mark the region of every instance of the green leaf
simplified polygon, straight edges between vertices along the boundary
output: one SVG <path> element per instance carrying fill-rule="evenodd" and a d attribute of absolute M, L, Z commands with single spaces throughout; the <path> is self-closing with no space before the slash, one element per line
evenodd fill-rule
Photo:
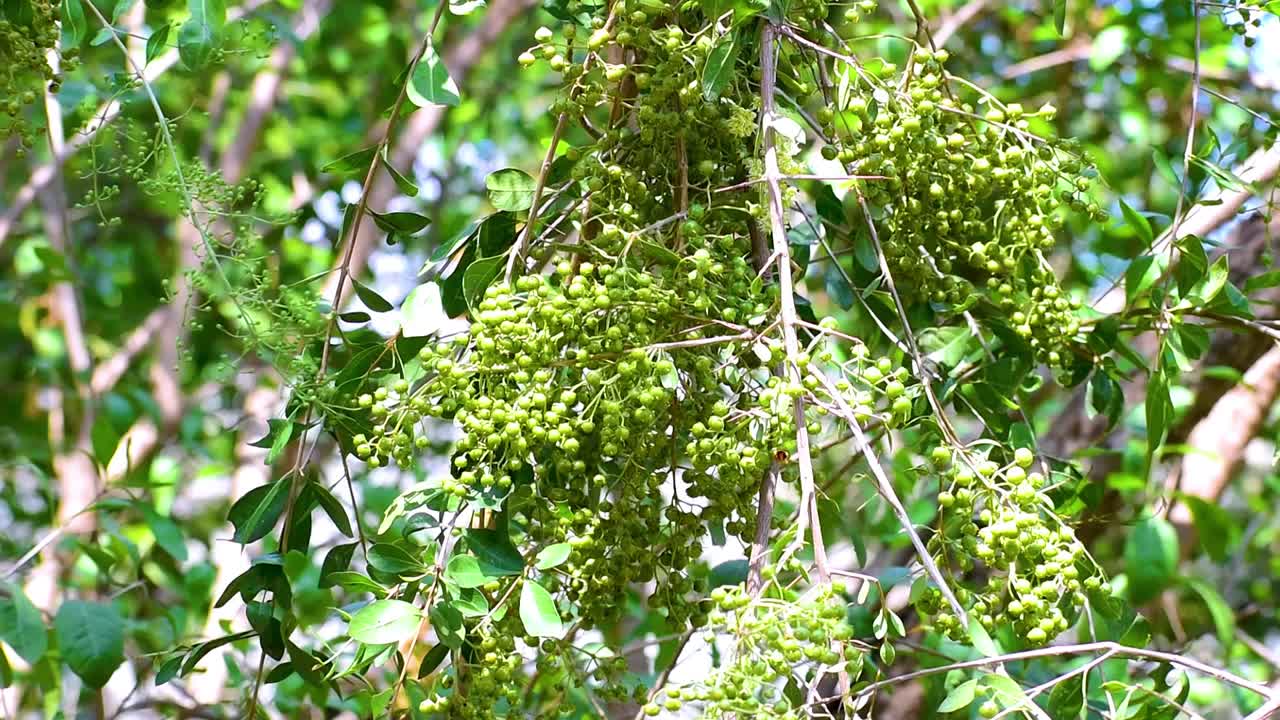
<path fill-rule="evenodd" d="M 1083 681 L 1083 675 L 1077 674 L 1058 683 L 1052 689 L 1048 702 L 1048 715 L 1055 720 L 1068 720 L 1078 717 L 1084 706 Z"/>
<path fill-rule="evenodd" d="M 512 544 L 506 531 L 499 529 L 469 529 L 467 533 L 468 545 L 475 556 L 479 559 L 487 574 L 498 576 L 511 576 L 523 573 L 525 566 L 524 559 Z"/>
<path fill-rule="evenodd" d="M 1194 235 L 1188 235 L 1178 240 L 1176 246 L 1179 251 L 1179 261 L 1174 271 L 1174 275 L 1179 292 L 1185 296 L 1195 285 L 1203 280 L 1208 268 L 1208 260 L 1201 239 Z"/>
<path fill-rule="evenodd" d="M 1198 578 L 1188 578 L 1185 585 L 1198 594 L 1204 602 L 1212 618 L 1219 641 L 1225 650 L 1229 650 L 1235 641 L 1235 616 L 1233 612 L 1217 589 L 1207 582 Z"/>
<path fill-rule="evenodd" d="M 709 587 L 715 587 L 737 585 L 744 583 L 748 577 L 749 569 L 749 564 L 746 559 L 738 558 L 722 562 L 711 568 L 708 580 Z"/>
<path fill-rule="evenodd" d="M 87 32 L 87 24 L 81 0 L 63 0 L 61 9 L 63 42 L 64 47 L 75 47 L 81 44 Z"/>
<path fill-rule="evenodd" d="M 1250 277 L 1245 281 L 1244 290 L 1246 294 L 1254 292 L 1261 289 L 1268 289 L 1280 285 L 1280 270 L 1274 270 Z"/>
<path fill-rule="evenodd" d="M 448 657 L 450 649 L 447 645 L 441 644 L 437 644 L 430 649 L 424 657 L 418 671 L 417 678 L 421 679 L 429 675 L 433 672 L 440 666 L 444 659 Z"/>
<path fill-rule="evenodd" d="M 1125 546 L 1126 573 L 1128 577 L 1130 600 L 1137 605 L 1150 601 L 1171 584 L 1177 574 L 1178 542 L 1176 531 L 1168 521 L 1160 517 L 1149 517 L 1138 523 L 1130 533 Z"/>
<path fill-rule="evenodd" d="M 365 575 L 352 571 L 337 571 L 327 575 L 327 585 L 331 587 L 340 587 L 350 592 L 359 593 L 370 593 L 377 597 L 384 597 L 388 592 L 384 587 Z"/>
<path fill-rule="evenodd" d="M 567 561 L 572 552 L 572 546 L 568 543 L 557 543 L 544 548 L 537 554 L 536 559 L 535 567 L 540 570 L 547 570 L 558 566 Z"/>
<path fill-rule="evenodd" d="M 515 168 L 504 168 L 489 174 L 486 179 L 486 186 L 491 204 L 498 210 L 516 212 L 528 210 L 532 205 L 537 181 L 526 172 Z"/>
<path fill-rule="evenodd" d="M 847 310 L 853 306 L 856 301 L 853 287 L 838 266 L 833 260 L 829 265 L 825 277 L 825 288 L 828 295 L 835 304 L 842 309 Z"/>
<path fill-rule="evenodd" d="M 349 634 L 353 639 L 366 644 L 375 645 L 399 642 L 414 635 L 422 619 L 420 611 L 412 604 L 399 600 L 384 599 L 374 601 L 360 610 L 352 617 L 349 627 Z"/>
<path fill-rule="evenodd" d="M 478 237 L 478 231 L 481 221 L 472 221 L 464 229 L 449 240 L 436 248 L 429 257 L 428 263 L 438 263 L 453 255 L 454 251 L 468 242 Z"/>
<path fill-rule="evenodd" d="M 372 311 L 381 313 L 390 311 L 394 309 L 393 305 L 375 291 L 360 282 L 354 278 L 351 278 L 357 297 Z"/>
<path fill-rule="evenodd" d="M 1125 279 L 1126 302 L 1131 305 L 1144 293 L 1150 289 L 1162 275 L 1167 262 L 1167 256 L 1142 255 L 1133 260 L 1126 270 Z"/>
<path fill-rule="evenodd" d="M 1152 228 L 1148 219 L 1139 213 L 1121 199 L 1119 202 L 1122 212 L 1128 225 L 1133 228 L 1140 240 L 1144 243 L 1144 247 L 1149 248 L 1154 244 L 1154 234 Z"/>
<path fill-rule="evenodd" d="M 346 178 L 357 176 L 363 177 L 367 172 L 370 164 L 373 160 L 377 150 L 377 146 L 371 146 L 341 157 L 328 163 L 319 170 L 324 173 L 337 175 Z"/>
<path fill-rule="evenodd" d="M 1067 12 L 1067 0 L 1053 0 L 1054 25 L 1059 37 L 1065 37 L 1065 31 Z"/>
<path fill-rule="evenodd" d="M 167 42 L 172 26 L 166 23 L 154 31 L 150 36 L 147 41 L 145 49 L 145 62 L 149 64 L 151 62 L 167 49 Z"/>
<path fill-rule="evenodd" d="M 531 580 L 525 580 L 521 592 L 519 611 L 521 620 L 524 625 L 526 633 L 535 637 L 561 638 L 564 633 L 563 624 L 554 600 L 548 591 L 539 584 Z"/>
<path fill-rule="evenodd" d="M 185 675 L 190 673 L 207 654 L 217 648 L 238 641 L 247 639 L 254 636 L 254 631 L 244 631 L 239 633 L 224 636 L 197 644 L 184 662 L 180 674 Z"/>
<path fill-rule="evenodd" d="M 423 562 L 399 546 L 385 543 L 377 543 L 370 547 L 368 553 L 368 563 L 371 568 L 387 574 L 403 577 L 416 577 L 424 573 L 427 569 Z"/>
<path fill-rule="evenodd" d="M 430 218 L 413 212 L 401 212 L 379 213 L 370 209 L 369 213 L 374 219 L 376 225 L 385 232 L 392 233 L 411 235 L 421 231 L 431 223 Z"/>
<path fill-rule="evenodd" d="M 428 45 L 427 49 L 414 68 L 406 90 L 409 100 L 419 107 L 426 107 L 434 105 L 442 105 L 455 107 L 460 103 L 459 90 L 432 45 Z"/>
<path fill-rule="evenodd" d="M 702 73 L 702 92 L 704 100 L 708 102 L 715 102 L 734 76 L 739 47 L 736 33 L 730 32 L 721 37 L 708 55 L 707 61 Z"/>
<path fill-rule="evenodd" d="M 334 546 L 327 553 L 322 563 L 318 584 L 318 588 L 328 588 L 335 585 L 334 575 L 347 570 L 354 555 L 358 543 L 348 543 Z"/>
<path fill-rule="evenodd" d="M 492 579 L 483 572 L 477 559 L 470 555 L 455 555 L 449 561 L 444 574 L 446 580 L 461 588 L 473 588 L 480 587 Z"/>
<path fill-rule="evenodd" d="M 143 507 L 144 517 L 158 546 L 179 563 L 186 562 L 188 555 L 182 532 L 176 523 L 170 518 L 159 514 L 149 507 Z"/>
<path fill-rule="evenodd" d="M 1207 273 L 1203 279 L 1189 291 L 1188 295 L 1203 305 L 1207 305 L 1214 300 L 1227 284 L 1229 275 L 1228 256 L 1222 254 L 1208 269 Z"/>
<path fill-rule="evenodd" d="M 119 21 L 121 17 L 131 9 L 136 4 L 136 0 L 116 0 L 111 15 L 111 21 L 113 24 Z"/>
<path fill-rule="evenodd" d="M 432 628 L 440 639 L 443 644 L 454 650 L 460 649 L 465 639 L 464 618 L 460 611 L 449 602 L 440 602 L 433 606 L 429 614 Z"/>
<path fill-rule="evenodd" d="M 341 533 L 348 537 L 353 537 L 353 529 L 346 511 L 336 496 L 326 487 L 321 483 L 312 481 L 308 489 L 316 499 L 319 505 Z"/>
<path fill-rule="evenodd" d="M 47 630 L 39 610 L 30 601 L 19 587 L 12 585 L 3 585 L 4 592 L 0 594 L 0 638 L 28 663 L 34 665 L 41 660 L 48 648 Z"/>
<path fill-rule="evenodd" d="M 920 333 L 920 347 L 927 353 L 930 359 L 945 367 L 952 368 L 958 366 L 966 356 L 973 339 L 972 331 L 966 327 L 952 326 L 948 327 L 928 328 Z"/>
<path fill-rule="evenodd" d="M 202 68 L 207 62 L 221 41 L 221 36 L 226 20 L 225 0 L 189 0 L 188 5 L 191 17 L 180 27 L 178 43 L 180 57 L 187 67 L 194 70 Z"/>
<path fill-rule="evenodd" d="M 1182 494 L 1181 499 L 1191 510 L 1193 522 L 1199 542 L 1209 556 L 1218 563 L 1228 561 L 1229 551 L 1239 539 L 1242 533 L 1240 528 L 1223 508 L 1217 504 L 1198 497 Z"/>
<path fill-rule="evenodd" d="M 463 588 L 452 594 L 455 607 L 459 610 L 464 617 L 481 617 L 487 614 L 490 609 L 489 602 L 483 593 L 473 588 Z"/>
<path fill-rule="evenodd" d="M 161 686 L 178 676 L 184 658 L 184 654 L 177 654 L 165 660 L 158 668 L 155 675 L 154 682 L 156 686 Z"/>
<path fill-rule="evenodd" d="M 1162 444 L 1168 428 L 1168 424 L 1172 414 L 1172 404 L 1166 376 L 1163 370 L 1155 370 L 1149 379 L 1145 405 L 1146 427 L 1148 446 L 1148 458 Z"/>
<path fill-rule="evenodd" d="M 402 194 L 408 197 L 416 197 L 419 192 L 419 188 L 414 182 L 404 175 L 391 163 L 386 154 L 388 147 L 384 145 L 381 157 L 382 161 L 382 165 L 390 175 Z"/>
<path fill-rule="evenodd" d="M 954 688 L 938 707 L 938 713 L 949 713 L 967 708 L 973 702 L 978 683 L 976 679 L 964 682 Z"/>
<path fill-rule="evenodd" d="M 350 311 L 339 314 L 339 318 L 345 322 L 356 323 L 363 323 L 371 321 L 371 316 L 367 313 L 363 311 Z"/>
<path fill-rule="evenodd" d="M 969 621 L 968 630 L 970 639 L 973 643 L 973 647 L 985 657 L 994 657 L 999 656 L 1002 652 L 976 617 L 971 616 Z"/>
<path fill-rule="evenodd" d="M 86 685 L 95 688 L 102 688 L 124 661 L 124 622 L 114 605 L 73 600 L 62 603 L 54 620 L 54 628 L 60 655 L 73 672 L 83 680 Z"/>
<path fill-rule="evenodd" d="M 279 660 L 284 656 L 285 648 L 282 623 L 274 616 L 274 609 L 271 603 L 256 601 L 247 604 L 246 614 L 252 628 L 257 632 L 260 644 L 264 652 L 274 659 Z"/>
<path fill-rule="evenodd" d="M 463 279 L 463 294 L 467 307 L 474 312 L 479 306 L 483 299 L 487 289 L 502 273 L 506 264 L 506 258 L 499 256 L 475 261 L 466 269 Z"/>
<path fill-rule="evenodd" d="M 235 528 L 233 536 L 234 541 L 244 546 L 264 537 L 271 531 L 282 514 L 287 500 L 288 480 L 281 480 L 252 489 L 233 504 L 228 514 L 228 518 Z"/>

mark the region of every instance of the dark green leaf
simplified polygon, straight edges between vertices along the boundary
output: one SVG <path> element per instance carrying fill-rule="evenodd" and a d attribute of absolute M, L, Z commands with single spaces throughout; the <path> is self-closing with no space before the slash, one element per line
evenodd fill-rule
<path fill-rule="evenodd" d="M 362 178 L 367 172 L 370 164 L 374 159 L 377 150 L 377 146 L 371 146 L 341 157 L 321 167 L 321 172 L 346 177 L 358 176 Z"/>
<path fill-rule="evenodd" d="M 187 550 L 181 530 L 175 522 L 170 518 L 159 514 L 149 507 L 144 506 L 143 511 L 147 524 L 152 532 L 158 546 L 178 562 L 183 564 L 187 559 Z"/>
<path fill-rule="evenodd" d="M 440 602 L 431 608 L 429 615 L 432 628 L 440 639 L 443 644 L 454 650 L 460 649 L 465 639 L 464 619 L 460 611 L 448 602 Z"/>
<path fill-rule="evenodd" d="M 466 304 L 473 312 L 478 309 L 488 287 L 502 274 L 507 262 L 505 257 L 499 256 L 475 261 L 466 269 L 463 279 L 463 293 Z"/>
<path fill-rule="evenodd" d="M 1065 37 L 1065 30 L 1067 11 L 1067 4 L 1068 0 L 1053 0 L 1054 24 L 1057 32 L 1060 37 Z"/>
<path fill-rule="evenodd" d="M 235 528 L 233 539 L 241 545 L 246 545 L 265 537 L 274 527 L 283 512 L 287 500 L 289 481 L 281 480 L 251 490 L 238 500 L 231 508 L 228 514 L 228 518 Z"/>
<path fill-rule="evenodd" d="M 348 569 L 358 543 L 349 543 L 333 546 L 326 555 L 322 563 L 318 587 L 327 588 L 335 585 L 334 576 L 338 573 Z"/>
<path fill-rule="evenodd" d="M 238 641 L 247 639 L 254 636 L 254 631 L 245 631 L 224 636 L 198 644 L 194 647 L 183 664 L 181 674 L 185 676 L 191 672 L 206 655 L 216 648 Z"/>
<path fill-rule="evenodd" d="M 427 569 L 423 562 L 398 545 L 383 543 L 377 543 L 370 547 L 368 561 L 371 568 L 387 574 L 403 577 L 416 577 L 422 575 Z"/>
<path fill-rule="evenodd" d="M 1134 259 L 1126 270 L 1125 277 L 1126 302 L 1131 305 L 1144 293 L 1151 288 L 1163 273 L 1167 260 L 1166 256 L 1143 255 Z"/>
<path fill-rule="evenodd" d="M 345 322 L 358 323 L 364 323 L 370 321 L 371 317 L 368 313 L 361 311 L 352 311 L 348 312 L 342 313 L 338 317 Z"/>
<path fill-rule="evenodd" d="M 1163 517 L 1149 517 L 1139 522 L 1131 531 L 1125 546 L 1126 571 L 1129 582 L 1129 596 L 1132 602 L 1139 605 L 1148 602 L 1171 584 L 1177 574 L 1178 542 L 1176 531 Z"/>
<path fill-rule="evenodd" d="M 1070 720 L 1078 717 L 1084 706 L 1083 681 L 1083 675 L 1077 674 L 1054 685 L 1049 697 L 1048 708 L 1049 716 L 1055 720 Z"/>
<path fill-rule="evenodd" d="M 169 657 L 163 662 L 156 671 L 154 682 L 157 687 L 165 684 L 177 676 L 181 668 L 182 662 L 185 656 L 180 654 Z"/>
<path fill-rule="evenodd" d="M 1150 248 L 1154 242 L 1154 234 L 1152 228 L 1148 219 L 1139 213 L 1130 206 L 1121 198 L 1119 203 L 1127 224 L 1134 230 L 1138 237 L 1144 244 L 1144 248 Z"/>
<path fill-rule="evenodd" d="M 395 183 L 402 194 L 408 197 L 417 197 L 419 190 L 418 185 L 404 175 L 391 163 L 386 154 L 386 146 L 384 146 L 382 156 L 382 165 L 387 171 Z"/>
<path fill-rule="evenodd" d="M 75 47 L 81 44 L 87 32 L 87 22 L 81 0 L 63 0 L 61 9 L 63 42 L 64 47 Z"/>
<path fill-rule="evenodd" d="M 437 54 L 433 46 L 428 45 L 427 49 L 414 68 L 406 90 L 409 100 L 419 107 L 427 107 L 433 105 L 457 106 L 460 102 L 459 91 L 443 62 Z"/>
<path fill-rule="evenodd" d="M 1206 581 L 1196 578 L 1188 578 L 1186 582 L 1187 586 L 1201 597 L 1207 608 L 1213 621 L 1219 641 L 1224 649 L 1230 649 L 1235 640 L 1235 615 L 1218 590 Z"/>
<path fill-rule="evenodd" d="M 275 665 L 263 680 L 264 684 L 274 684 L 282 681 L 293 675 L 293 664 L 289 661 Z"/>
<path fill-rule="evenodd" d="M 433 672 L 440 666 L 444 659 L 448 657 L 450 650 L 448 646 L 443 644 L 437 644 L 430 649 L 424 657 L 418 671 L 417 678 L 421 679 L 429 675 Z"/>
<path fill-rule="evenodd" d="M 708 102 L 715 102 L 733 78 L 739 49 L 736 33 L 730 32 L 720 38 L 710 52 L 703 70 L 702 79 L 702 92 L 704 100 Z"/>
<path fill-rule="evenodd" d="M 489 174 L 486 180 L 486 186 L 491 204 L 498 210 L 517 212 L 528 210 L 532 205 L 536 182 L 527 172 L 514 168 L 504 168 Z"/>
<path fill-rule="evenodd" d="M 225 0 L 189 0 L 190 18 L 180 27 L 178 44 L 180 56 L 185 65 L 191 69 L 200 69 L 207 63 L 214 51 L 221 42 L 221 37 L 226 18 Z"/>
<path fill-rule="evenodd" d="M 524 559 L 511 542 L 506 532 L 500 530 L 472 529 L 467 531 L 468 545 L 484 567 L 487 574 L 502 576 L 518 575 L 523 572 L 525 565 Z"/>
<path fill-rule="evenodd" d="M 382 313 L 392 311 L 395 307 L 388 301 L 376 292 L 358 281 L 354 278 L 350 278 L 357 296 L 371 311 Z"/>
<path fill-rule="evenodd" d="M 427 227 L 431 222 L 430 218 L 413 212 L 399 212 L 379 213 L 370 209 L 369 212 L 374 219 L 376 225 L 385 232 L 412 235 Z"/>
<path fill-rule="evenodd" d="M 19 587 L 12 585 L 4 585 L 0 597 L 0 638 L 28 663 L 32 665 L 38 663 L 48 649 L 47 630 L 39 610 L 34 606 Z"/>
<path fill-rule="evenodd" d="M 1219 505 L 1194 496 L 1182 495 L 1181 499 L 1191 510 L 1193 522 L 1200 543 L 1208 555 L 1217 562 L 1224 562 L 1228 560 L 1229 552 L 1234 544 L 1238 541 L 1242 531 L 1227 512 Z"/>
<path fill-rule="evenodd" d="M 70 600 L 61 605 L 54 620 L 54 628 L 60 655 L 69 668 L 90 687 L 99 688 L 104 686 L 124 660 L 124 622 L 115 606 L 110 604 Z"/>
<path fill-rule="evenodd" d="M 521 590 L 519 613 L 526 633 L 535 637 L 561 638 L 564 633 L 563 623 L 554 600 L 548 591 L 536 582 L 526 579 Z"/>
<path fill-rule="evenodd" d="M 1193 286 L 1202 281 L 1208 269 L 1208 259 L 1201 240 L 1196 235 L 1188 235 L 1178 240 L 1176 246 L 1179 251 L 1179 261 L 1174 272 L 1175 279 L 1179 292 L 1185 295 Z"/>
<path fill-rule="evenodd" d="M 327 579 L 329 586 L 340 587 L 350 592 L 361 593 L 370 593 L 377 597 L 383 597 L 388 593 L 384 587 L 368 577 L 360 573 L 351 571 L 339 571 L 328 574 Z"/>
<path fill-rule="evenodd" d="M 157 57 L 167 49 L 167 42 L 172 26 L 166 23 L 154 31 L 147 40 L 145 51 L 145 62 L 150 63 Z"/>
<path fill-rule="evenodd" d="M 339 531 L 348 537 L 353 537 L 353 530 L 346 511 L 340 502 L 327 487 L 317 482 L 312 482 L 309 489 L 321 507 Z"/>

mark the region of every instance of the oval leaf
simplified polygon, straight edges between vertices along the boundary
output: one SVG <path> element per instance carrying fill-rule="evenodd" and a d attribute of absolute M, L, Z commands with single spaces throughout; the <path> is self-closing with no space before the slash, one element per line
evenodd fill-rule
<path fill-rule="evenodd" d="M 413 635 L 422 619 L 420 611 L 410 603 L 399 600 L 384 599 L 375 601 L 364 607 L 353 616 L 349 626 L 349 633 L 352 638 L 360 642 L 373 645 L 395 643 Z"/>
<path fill-rule="evenodd" d="M 420 107 L 427 107 L 433 105 L 441 105 L 456 107 L 460 101 L 459 90 L 433 47 L 430 44 L 414 68 L 412 75 L 406 88 L 406 93 L 411 102 Z"/>
<path fill-rule="evenodd" d="M 522 586 L 519 613 L 527 634 L 538 637 L 561 638 L 565 630 L 554 600 L 547 590 L 534 581 L 526 580 Z"/>
<path fill-rule="evenodd" d="M 528 210 L 532 205 L 536 182 L 528 173 L 515 168 L 504 168 L 491 173 L 486 179 L 486 185 L 491 203 L 497 209 L 515 212 Z"/>
<path fill-rule="evenodd" d="M 54 621 L 54 628 L 61 656 L 72 671 L 90 687 L 99 688 L 104 686 L 118 667 L 123 663 L 124 623 L 114 605 L 73 600 L 65 603 L 60 607 Z"/>
<path fill-rule="evenodd" d="M 553 568 L 563 563 L 569 558 L 572 551 L 572 546 L 568 543 L 558 543 L 549 546 L 543 549 L 537 554 L 536 567 L 541 570 Z"/>

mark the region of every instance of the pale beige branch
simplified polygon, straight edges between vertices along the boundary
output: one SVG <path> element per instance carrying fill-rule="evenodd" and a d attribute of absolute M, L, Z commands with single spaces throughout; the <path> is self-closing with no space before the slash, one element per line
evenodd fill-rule
<path fill-rule="evenodd" d="M 1178 474 L 1178 489 L 1187 495 L 1212 503 L 1216 502 L 1243 461 L 1246 447 L 1260 431 L 1280 391 L 1280 345 L 1268 351 L 1247 370 L 1241 382 L 1219 399 L 1210 411 L 1191 431 L 1186 442 L 1189 448 L 1183 457 Z M 1189 534 L 1193 532 L 1191 509 L 1184 501 L 1178 501 L 1171 508 L 1168 519 Z"/>

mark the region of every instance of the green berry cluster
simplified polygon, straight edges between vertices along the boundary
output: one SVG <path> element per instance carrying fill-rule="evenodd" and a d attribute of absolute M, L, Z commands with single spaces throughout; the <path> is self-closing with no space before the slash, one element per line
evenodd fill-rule
<path fill-rule="evenodd" d="M 958 588 L 956 597 L 987 630 L 995 629 L 999 617 L 1001 623 L 1013 622 L 1018 634 L 1032 645 L 1042 645 L 1069 627 L 1088 591 L 1100 590 L 1104 583 L 1071 528 L 1058 522 L 1043 492 L 1045 477 L 1032 468 L 1036 458 L 1028 448 L 1015 449 L 1009 462 L 1003 464 L 989 458 L 972 462 L 962 454 L 958 463 L 951 448 L 940 446 L 933 449 L 930 461 L 942 484 L 937 500 L 941 509 L 941 531 L 927 543 L 939 565 L 962 573 L 980 566 L 986 570 L 986 586 L 979 588 Z M 933 614 L 935 626 L 957 638 L 965 637 L 967 630 L 944 603 L 938 589 L 929 589 L 920 601 L 921 610 Z"/>
<path fill-rule="evenodd" d="M 46 89 L 55 92 L 61 87 L 62 75 L 55 72 L 48 60 L 48 53 L 57 48 L 59 37 L 59 4 L 50 0 L 21 0 L 0 6 L 0 57 L 5 59 L 0 65 L 0 139 L 16 135 L 20 140 L 18 151 L 21 155 L 32 147 L 38 135 L 38 130 L 24 115 L 25 110 L 36 105 L 42 99 Z M 68 49 L 61 54 L 64 69 L 73 69 L 78 55 L 78 49 Z"/>
<path fill-rule="evenodd" d="M 691 617 L 693 582 L 685 572 L 709 522 L 727 523 L 729 531 L 748 538 L 754 525 L 754 504 L 760 476 L 793 433 L 789 397 L 765 393 L 770 402 L 755 401 L 773 379 L 748 349 L 714 341 L 733 317 L 766 310 L 770 301 L 746 265 L 712 268 L 696 253 L 665 273 L 595 263 L 562 264 L 554 275 L 534 275 L 491 286 L 473 312 L 470 332 L 422 349 L 419 358 L 427 377 L 414 385 L 400 378 L 355 400 L 373 419 L 373 434 L 355 437 L 356 454 L 374 466 L 391 462 L 407 467 L 425 443 L 428 418 L 451 418 L 464 433 L 454 446 L 453 476 L 444 482 L 443 490 L 465 500 L 486 497 L 523 514 L 532 544 L 571 543 L 575 556 L 562 588 L 592 623 L 611 621 L 622 609 L 613 601 L 630 583 L 658 580 L 652 601 L 670 609 L 672 619 L 681 623 Z M 661 487 L 678 479 L 684 486 L 669 503 L 663 500 Z"/>
<path fill-rule="evenodd" d="M 687 704 L 698 707 L 703 718 L 747 717 L 792 720 L 807 716 L 801 703 L 796 703 L 782 690 L 787 681 L 796 680 L 803 688 L 828 672 L 846 671 L 852 681 L 861 674 L 865 653 L 849 642 L 854 634 L 847 620 L 846 603 L 833 584 L 824 585 L 803 596 L 787 591 L 782 598 L 752 597 L 743 586 L 715 588 L 709 597 L 714 607 L 709 613 L 706 633 L 710 641 L 722 636 L 735 638 L 732 660 L 713 670 L 707 678 L 694 684 L 667 687 L 642 708 L 648 717 L 680 712 Z"/>
<path fill-rule="evenodd" d="M 830 144 L 822 149 L 825 156 L 845 164 L 853 173 L 875 177 L 860 184 L 868 204 L 878 210 L 876 223 L 886 260 L 900 289 L 910 298 L 929 300 L 941 308 L 964 309 L 983 299 L 1001 313 L 1008 327 L 1050 365 L 1062 364 L 1068 343 L 1081 329 L 1074 312 L 1079 304 L 1063 294 L 1046 256 L 1063 221 L 1062 208 L 1069 206 L 1101 216 L 1101 210 L 1083 195 L 1091 185 L 1079 160 L 1060 144 L 1032 134 L 1031 120 L 1052 118 L 1056 110 L 1048 105 L 1030 112 L 1017 103 L 1002 105 L 984 96 L 988 109 L 983 113 L 953 96 L 944 67 L 947 51 L 916 50 L 908 70 L 878 78 L 864 72 L 844 104 L 822 108 L 816 115 Z"/>

